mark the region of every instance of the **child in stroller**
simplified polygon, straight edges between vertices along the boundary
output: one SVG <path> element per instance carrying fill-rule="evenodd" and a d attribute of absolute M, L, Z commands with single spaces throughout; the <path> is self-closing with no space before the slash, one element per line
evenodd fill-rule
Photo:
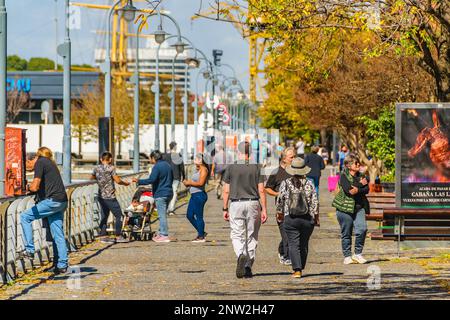
<path fill-rule="evenodd" d="M 125 218 L 123 224 L 122 232 L 124 237 L 132 237 L 144 240 L 145 234 L 149 234 L 151 239 L 151 222 L 151 216 L 154 209 L 154 199 L 151 187 L 145 186 L 143 187 L 138 187 L 133 196 L 130 206 L 124 210 Z"/>

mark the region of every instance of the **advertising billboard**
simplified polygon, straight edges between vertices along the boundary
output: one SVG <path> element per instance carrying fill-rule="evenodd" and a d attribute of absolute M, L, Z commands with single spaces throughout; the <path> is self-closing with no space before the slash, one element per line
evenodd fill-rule
<path fill-rule="evenodd" d="M 400 207 L 419 208 L 450 208 L 450 151 L 449 147 L 450 135 L 450 104 L 438 103 L 429 103 L 423 104 L 410 103 L 406 104 L 397 104 L 396 109 L 396 205 Z"/>

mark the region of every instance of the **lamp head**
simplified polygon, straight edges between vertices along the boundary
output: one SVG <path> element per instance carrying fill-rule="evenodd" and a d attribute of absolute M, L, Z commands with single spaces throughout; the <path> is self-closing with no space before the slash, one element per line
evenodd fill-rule
<path fill-rule="evenodd" d="M 194 58 L 189 58 L 189 57 L 185 59 L 185 63 L 191 68 L 198 68 L 200 65 L 200 61 L 198 59 Z"/>
<path fill-rule="evenodd" d="M 237 85 L 238 81 L 235 79 L 232 80 L 232 85 Z"/>
<path fill-rule="evenodd" d="M 214 78 L 212 82 L 213 82 L 213 85 L 217 86 L 219 82 L 217 78 Z"/>
<path fill-rule="evenodd" d="M 121 9 L 123 18 L 128 22 L 130 22 L 134 20 L 137 9 L 133 4 L 132 0 L 128 0 L 127 4 L 123 7 Z"/>
<path fill-rule="evenodd" d="M 181 41 L 179 40 L 173 45 L 171 46 L 175 47 L 176 51 L 178 54 L 182 54 L 184 52 L 185 48 L 187 45 Z"/>
<path fill-rule="evenodd" d="M 204 71 L 203 74 L 204 79 L 208 79 L 210 76 L 210 72 L 208 71 Z"/>
<path fill-rule="evenodd" d="M 228 98 L 232 98 L 232 92 L 228 92 L 228 95 L 227 93 Z"/>
<path fill-rule="evenodd" d="M 222 84 L 219 88 L 221 92 L 224 92 L 226 88 L 225 85 Z"/>
<path fill-rule="evenodd" d="M 165 40 L 167 33 L 162 29 L 162 25 L 159 25 L 158 28 L 153 34 L 155 38 L 155 42 L 159 44 L 162 44 Z"/>

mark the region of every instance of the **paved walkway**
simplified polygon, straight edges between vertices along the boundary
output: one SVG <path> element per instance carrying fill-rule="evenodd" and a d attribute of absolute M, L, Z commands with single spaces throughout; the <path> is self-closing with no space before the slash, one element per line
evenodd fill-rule
<path fill-rule="evenodd" d="M 194 230 L 185 217 L 186 206 L 179 208 L 176 215 L 169 217 L 170 232 L 178 241 L 167 244 L 158 244 L 150 241 L 108 245 L 96 242 L 71 255 L 71 265 L 79 265 L 81 273 L 78 289 L 76 279 L 70 279 L 66 276 L 53 277 L 48 273 L 43 273 L 38 270 L 9 286 L 0 290 L 0 299 L 405 299 L 449 299 L 450 257 L 442 249 L 402 251 L 402 258 L 396 259 L 396 245 L 392 242 L 376 242 L 368 239 L 364 253 L 370 264 L 343 266 L 340 246 L 338 225 L 330 205 L 331 198 L 326 190 L 326 179 L 322 178 L 321 196 L 321 227 L 315 230 L 310 246 L 309 260 L 303 279 L 292 279 L 290 267 L 278 264 L 277 247 L 280 238 L 274 217 L 273 198 L 269 198 L 269 221 L 261 228 L 259 245 L 254 269 L 255 277 L 251 279 L 236 279 L 235 274 L 235 258 L 231 245 L 228 225 L 222 218 L 222 202 L 215 199 L 211 192 L 206 208 L 206 229 L 209 235 L 206 243 L 190 243 L 195 236 Z M 378 289 L 369 289 L 367 283 L 372 269 L 380 271 L 380 285 Z M 373 229 L 375 224 L 370 223 L 369 227 Z"/>

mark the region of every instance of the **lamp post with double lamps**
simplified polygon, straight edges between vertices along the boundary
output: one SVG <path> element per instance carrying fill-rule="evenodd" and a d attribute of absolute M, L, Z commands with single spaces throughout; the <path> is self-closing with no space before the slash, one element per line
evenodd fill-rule
<path fill-rule="evenodd" d="M 181 33 L 180 28 L 178 24 L 174 18 L 167 14 L 161 13 L 159 10 L 158 13 L 149 15 L 149 17 L 153 16 L 157 14 L 160 16 L 160 25 L 158 26 L 158 30 L 154 33 L 155 37 L 155 41 L 159 44 L 156 55 L 156 71 L 154 88 L 155 96 L 155 119 L 154 123 L 155 127 L 155 142 L 154 149 L 159 151 L 160 147 L 159 127 L 160 113 L 160 95 L 159 72 L 159 52 L 162 44 L 165 40 L 167 34 L 162 28 L 162 21 L 161 16 L 167 17 L 169 19 L 174 23 L 177 29 L 177 42 L 173 45 L 175 48 L 177 53 L 180 54 L 184 52 L 185 45 L 181 39 Z"/>
<path fill-rule="evenodd" d="M 198 88 L 199 76 L 202 75 L 204 79 L 209 79 L 212 73 L 210 70 L 212 71 L 211 65 L 210 64 L 208 69 L 207 67 L 201 69 L 198 73 L 196 79 L 196 91 L 194 105 L 194 157 L 196 156 L 197 152 L 198 132 L 198 109 L 199 105 L 198 96 L 199 95 Z M 208 64 L 210 63 L 208 60 Z"/>
<path fill-rule="evenodd" d="M 71 45 L 69 25 L 69 0 L 65 0 L 65 36 L 64 43 L 58 46 L 57 50 L 59 55 L 63 57 L 63 176 L 62 174 L 63 181 L 66 185 L 71 183 Z"/>
<path fill-rule="evenodd" d="M 105 104 L 104 109 L 105 117 L 111 117 L 111 80 L 112 82 L 111 72 L 111 18 L 114 11 L 118 9 L 115 8 L 123 1 L 119 0 L 109 9 L 107 19 L 107 36 L 105 56 L 105 61 L 102 66 L 102 70 L 105 76 Z M 123 12 L 123 16 L 126 21 L 130 22 L 134 20 L 135 14 L 138 9 L 133 6 L 132 0 L 128 0 L 126 5 L 120 9 Z"/>
<path fill-rule="evenodd" d="M 135 71 L 132 80 L 135 84 L 134 91 L 134 137 L 133 150 L 134 148 L 133 155 L 133 172 L 138 174 L 140 167 L 139 169 L 140 157 L 139 130 L 139 108 L 140 100 L 139 93 L 140 89 L 139 68 L 139 50 L 140 50 L 139 46 L 140 41 L 139 40 L 140 35 L 138 28 L 136 36 L 136 46 L 135 67 Z"/>
<path fill-rule="evenodd" d="M 175 137 L 175 99 L 174 101 L 175 95 L 175 77 L 174 66 L 177 58 L 179 54 L 183 53 L 184 51 L 185 44 L 181 42 L 181 36 L 176 36 L 162 37 L 156 34 L 158 32 L 164 32 L 159 27 L 159 31 L 155 32 L 155 40 L 158 44 L 156 55 L 156 76 L 155 87 L 153 91 L 155 94 L 155 111 L 157 107 L 156 102 L 156 98 L 158 101 L 158 107 L 159 105 L 159 98 L 160 94 L 159 85 L 159 62 L 160 50 L 164 42 L 176 37 L 180 40 L 175 45 L 176 53 L 172 60 L 172 89 L 169 95 L 171 99 L 171 141 L 174 141 Z M 158 111 L 159 113 L 159 106 Z M 159 121 L 159 114 L 158 119 Z"/>
<path fill-rule="evenodd" d="M 172 63 L 172 83 L 171 91 L 169 95 L 169 96 L 171 100 L 171 141 L 175 141 L 175 102 L 176 96 L 175 75 L 175 63 L 177 59 L 178 55 L 178 51 L 174 57 L 173 56 Z M 166 41 L 176 37 L 177 36 L 171 36 L 167 37 L 164 41 Z M 188 41 L 192 46 L 192 44 L 186 37 L 182 36 L 181 37 L 182 39 Z M 161 45 L 158 48 L 159 51 Z"/>

